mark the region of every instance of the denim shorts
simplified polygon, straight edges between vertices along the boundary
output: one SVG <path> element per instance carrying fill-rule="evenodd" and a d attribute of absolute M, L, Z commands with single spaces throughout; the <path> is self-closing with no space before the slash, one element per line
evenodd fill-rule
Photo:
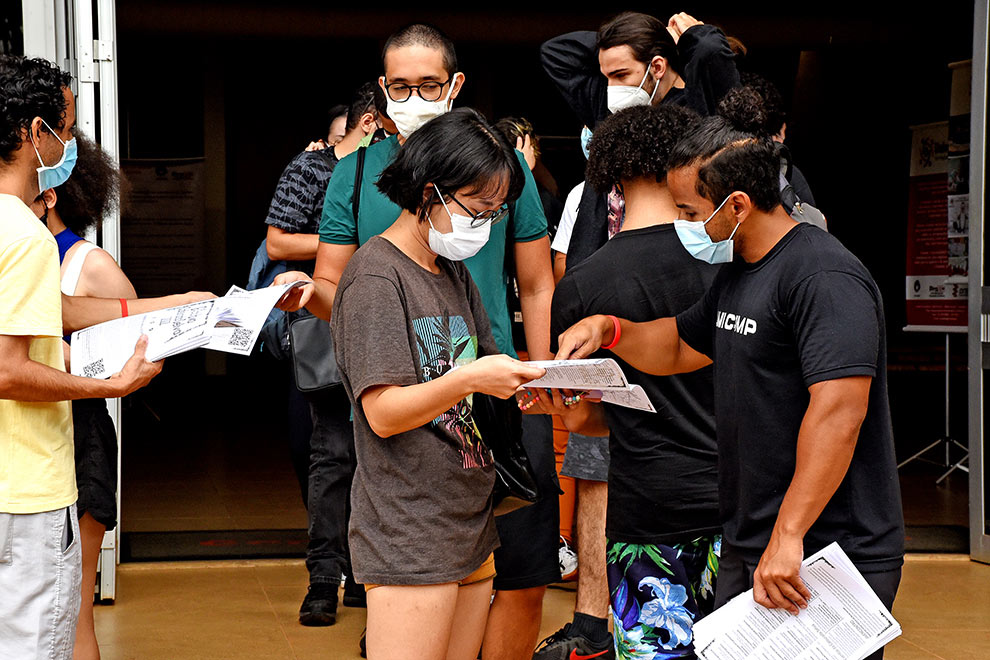
<path fill-rule="evenodd" d="M 588 436 L 572 433 L 568 437 L 567 447 L 561 470 L 561 475 L 583 480 L 603 482 L 608 482 L 609 454 L 609 437 Z"/>

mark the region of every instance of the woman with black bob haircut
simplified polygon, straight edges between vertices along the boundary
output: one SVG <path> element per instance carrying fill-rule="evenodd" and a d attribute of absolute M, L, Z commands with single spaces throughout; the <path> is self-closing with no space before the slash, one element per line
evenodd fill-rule
<path fill-rule="evenodd" d="M 508 204 L 520 195 L 524 175 L 512 149 L 478 112 L 462 107 L 433 119 L 411 135 L 377 183 L 380 189 L 403 209 L 393 225 L 358 249 L 341 276 L 334 302 L 331 326 L 341 378 L 352 404 L 357 465 L 352 487 L 349 540 L 354 578 L 368 590 L 367 650 L 370 658 L 477 659 L 484 632 L 494 576 L 493 551 L 499 544 L 492 511 L 493 459 L 471 411 L 475 392 L 507 399 L 522 385 L 545 371 L 498 353 L 479 293 L 462 261 L 476 254 L 488 240 L 490 225 L 505 218 Z"/>

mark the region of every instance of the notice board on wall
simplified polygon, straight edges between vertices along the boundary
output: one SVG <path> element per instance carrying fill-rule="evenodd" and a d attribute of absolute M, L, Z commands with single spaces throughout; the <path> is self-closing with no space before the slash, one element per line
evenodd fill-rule
<path fill-rule="evenodd" d="M 205 253 L 205 192 L 204 159 L 122 160 L 121 168 L 129 183 L 127 202 L 122 214 L 121 264 L 141 297 L 151 297 L 184 292 L 201 288 L 204 274 Z"/>

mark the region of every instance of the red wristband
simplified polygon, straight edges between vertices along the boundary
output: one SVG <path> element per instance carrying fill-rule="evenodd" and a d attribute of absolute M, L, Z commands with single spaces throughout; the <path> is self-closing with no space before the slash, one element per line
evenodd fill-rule
<path fill-rule="evenodd" d="M 613 324 L 613 340 L 607 345 L 602 345 L 601 348 L 605 350 L 613 349 L 618 343 L 621 337 L 621 327 L 618 318 L 613 315 L 607 315 L 611 320 Z"/>
<path fill-rule="evenodd" d="M 128 310 L 127 303 L 126 299 L 122 298 L 118 300 L 120 302 L 122 318 L 127 317 L 128 315 Z"/>

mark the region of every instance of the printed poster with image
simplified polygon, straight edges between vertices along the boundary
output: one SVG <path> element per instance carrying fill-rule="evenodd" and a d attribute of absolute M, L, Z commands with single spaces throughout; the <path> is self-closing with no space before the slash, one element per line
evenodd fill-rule
<path fill-rule="evenodd" d="M 913 127 L 909 190 L 906 282 L 907 330 L 941 332 L 963 330 L 968 326 L 968 281 L 967 277 L 968 195 L 950 195 L 950 188 L 961 189 L 965 184 L 960 178 L 969 172 L 958 167 L 959 158 L 950 158 L 949 141 L 949 121 Z"/>

